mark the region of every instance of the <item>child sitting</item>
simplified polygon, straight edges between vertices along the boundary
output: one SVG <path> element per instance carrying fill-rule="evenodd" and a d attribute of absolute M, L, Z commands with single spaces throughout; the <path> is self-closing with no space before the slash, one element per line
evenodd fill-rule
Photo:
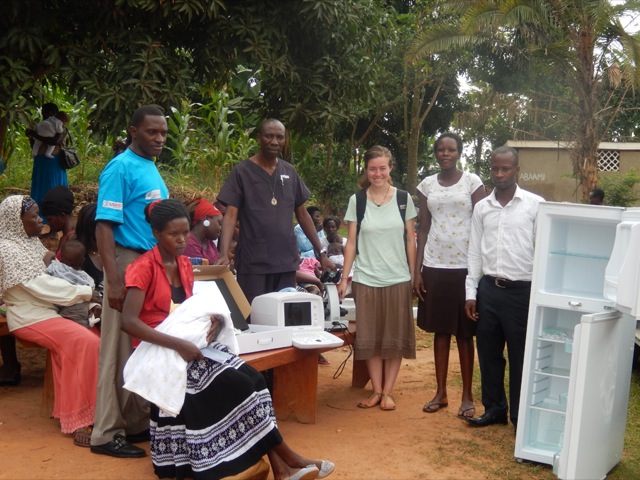
<path fill-rule="evenodd" d="M 94 280 L 82 269 L 82 267 L 86 252 L 84 245 L 78 240 L 72 239 L 64 243 L 61 248 L 59 261 L 54 259 L 48 267 L 47 270 L 49 274 L 55 277 L 63 279 L 74 285 L 86 285 L 95 288 Z M 92 305 L 87 301 L 68 306 L 57 305 L 60 315 L 84 326 L 90 328 L 97 322 L 96 317 L 99 317 L 101 312 L 101 306 L 97 304 Z"/>
<path fill-rule="evenodd" d="M 330 243 L 327 248 L 327 255 L 330 261 L 338 267 L 343 267 L 344 263 L 344 246 L 340 243 Z"/>
<path fill-rule="evenodd" d="M 296 275 L 296 283 L 303 287 L 307 292 L 319 295 L 321 295 L 324 290 L 324 286 L 320 280 L 320 262 L 312 257 L 300 258 L 300 263 Z"/>
<path fill-rule="evenodd" d="M 64 133 L 66 124 L 69 120 L 69 115 L 61 110 L 54 115 L 44 120 L 37 125 L 36 132 L 39 136 L 44 137 L 52 138 L 59 134 Z M 32 157 L 36 157 L 42 144 L 41 140 L 35 139 L 32 148 Z M 53 152 L 56 146 L 57 145 L 48 145 L 48 146 L 44 155 L 48 158 L 53 158 Z"/>

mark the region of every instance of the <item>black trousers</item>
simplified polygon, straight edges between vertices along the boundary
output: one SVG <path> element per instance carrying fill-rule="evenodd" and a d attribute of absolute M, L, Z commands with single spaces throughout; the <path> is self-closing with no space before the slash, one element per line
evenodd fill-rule
<path fill-rule="evenodd" d="M 526 335 L 530 290 L 530 284 L 508 288 L 499 288 L 492 278 L 485 276 L 479 281 L 477 299 L 477 310 L 479 314 L 476 336 L 479 363 L 481 372 L 482 400 L 486 412 L 499 413 L 508 413 L 510 404 L 510 418 L 513 424 L 517 425 Z M 504 382 L 506 362 L 504 355 L 505 342 L 507 347 L 509 363 L 509 404 L 507 404 Z"/>

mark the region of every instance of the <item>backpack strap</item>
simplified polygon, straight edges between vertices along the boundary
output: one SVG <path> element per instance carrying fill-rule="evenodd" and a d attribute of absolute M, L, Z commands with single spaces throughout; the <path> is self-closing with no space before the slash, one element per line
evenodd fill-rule
<path fill-rule="evenodd" d="M 397 202 L 401 217 L 404 225 L 406 219 L 406 212 L 408 197 L 408 192 L 403 190 L 397 189 Z"/>
<path fill-rule="evenodd" d="M 356 214 L 357 220 L 356 243 L 356 255 L 360 254 L 359 253 L 358 244 L 358 240 L 362 221 L 364 217 L 366 208 L 367 201 L 366 194 L 367 189 L 362 189 L 355 193 L 356 201 Z"/>
<path fill-rule="evenodd" d="M 407 234 L 405 226 L 406 218 L 406 213 L 408 197 L 408 192 L 403 190 L 397 189 L 397 202 L 401 217 L 403 225 L 403 236 L 405 247 L 406 251 Z"/>

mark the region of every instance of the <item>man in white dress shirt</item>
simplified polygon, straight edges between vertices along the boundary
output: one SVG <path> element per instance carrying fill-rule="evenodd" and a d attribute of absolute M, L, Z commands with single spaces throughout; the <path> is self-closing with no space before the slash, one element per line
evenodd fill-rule
<path fill-rule="evenodd" d="M 491 174 L 494 190 L 489 196 L 476 204 L 473 214 L 468 257 L 468 273 L 466 281 L 466 314 L 477 323 L 477 346 L 482 386 L 482 401 L 486 412 L 479 417 L 465 419 L 471 425 L 480 427 L 495 424 L 508 424 L 508 416 L 517 428 L 518 412 L 533 264 L 534 244 L 538 204 L 545 199 L 520 188 L 516 182 L 519 171 L 517 151 L 509 147 L 500 147 L 491 153 Z M 509 404 L 507 400 L 504 383 L 506 361 L 503 355 L 506 342 L 509 361 Z"/>

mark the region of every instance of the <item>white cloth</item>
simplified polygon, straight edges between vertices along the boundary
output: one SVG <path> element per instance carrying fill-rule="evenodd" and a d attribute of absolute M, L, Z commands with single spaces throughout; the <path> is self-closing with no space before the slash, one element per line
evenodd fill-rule
<path fill-rule="evenodd" d="M 36 128 L 36 132 L 39 136 L 52 138 L 59 134 L 64 132 L 64 123 L 59 119 L 54 116 L 52 116 L 39 123 Z M 33 144 L 32 151 L 32 157 L 36 157 L 38 155 L 40 147 L 43 143 L 41 141 L 36 139 Z M 46 155 L 50 157 L 56 145 L 48 145 Z"/>
<path fill-rule="evenodd" d="M 95 288 L 95 283 L 92 277 L 87 274 L 84 270 L 78 270 L 55 259 L 53 259 L 47 268 L 47 272 L 54 277 L 65 280 L 74 285 L 81 285 L 90 286 L 92 289 Z"/>
<path fill-rule="evenodd" d="M 129 359 L 124 370 L 124 387 L 153 403 L 172 416 L 177 416 L 181 410 L 185 399 L 187 376 L 187 363 L 176 351 L 143 341 L 136 349 Z M 155 330 L 193 342 L 200 349 L 207 347 L 206 336 L 211 324 L 210 315 L 218 315 L 224 318 L 224 325 L 216 341 L 226 344 L 235 355 L 240 351 L 235 336 L 229 310 L 223 297 L 214 282 L 203 282 L 209 284 L 206 292 L 200 291 L 189 298 L 171 313 Z"/>
<path fill-rule="evenodd" d="M 431 224 L 424 252 L 417 252 L 423 256 L 423 265 L 433 268 L 458 269 L 467 268 L 467 257 L 472 214 L 473 210 L 472 194 L 482 186 L 482 181 L 477 175 L 464 171 L 456 184 L 449 186 L 442 186 L 438 181 L 438 174 L 427 177 L 418 185 L 417 190 L 426 197 L 428 210 L 431 215 Z"/>
<path fill-rule="evenodd" d="M 344 257 L 343 253 L 338 255 L 332 255 L 328 257 L 329 260 L 337 266 L 342 267 L 344 264 Z"/>
<path fill-rule="evenodd" d="M 535 234 L 538 206 L 544 199 L 517 186 L 514 198 L 503 208 L 495 197 L 495 189 L 488 197 L 477 203 L 473 212 L 468 257 L 468 274 L 466 278 L 466 299 L 476 300 L 478 282 L 483 274 L 515 281 L 530 281 L 532 277 Z"/>

